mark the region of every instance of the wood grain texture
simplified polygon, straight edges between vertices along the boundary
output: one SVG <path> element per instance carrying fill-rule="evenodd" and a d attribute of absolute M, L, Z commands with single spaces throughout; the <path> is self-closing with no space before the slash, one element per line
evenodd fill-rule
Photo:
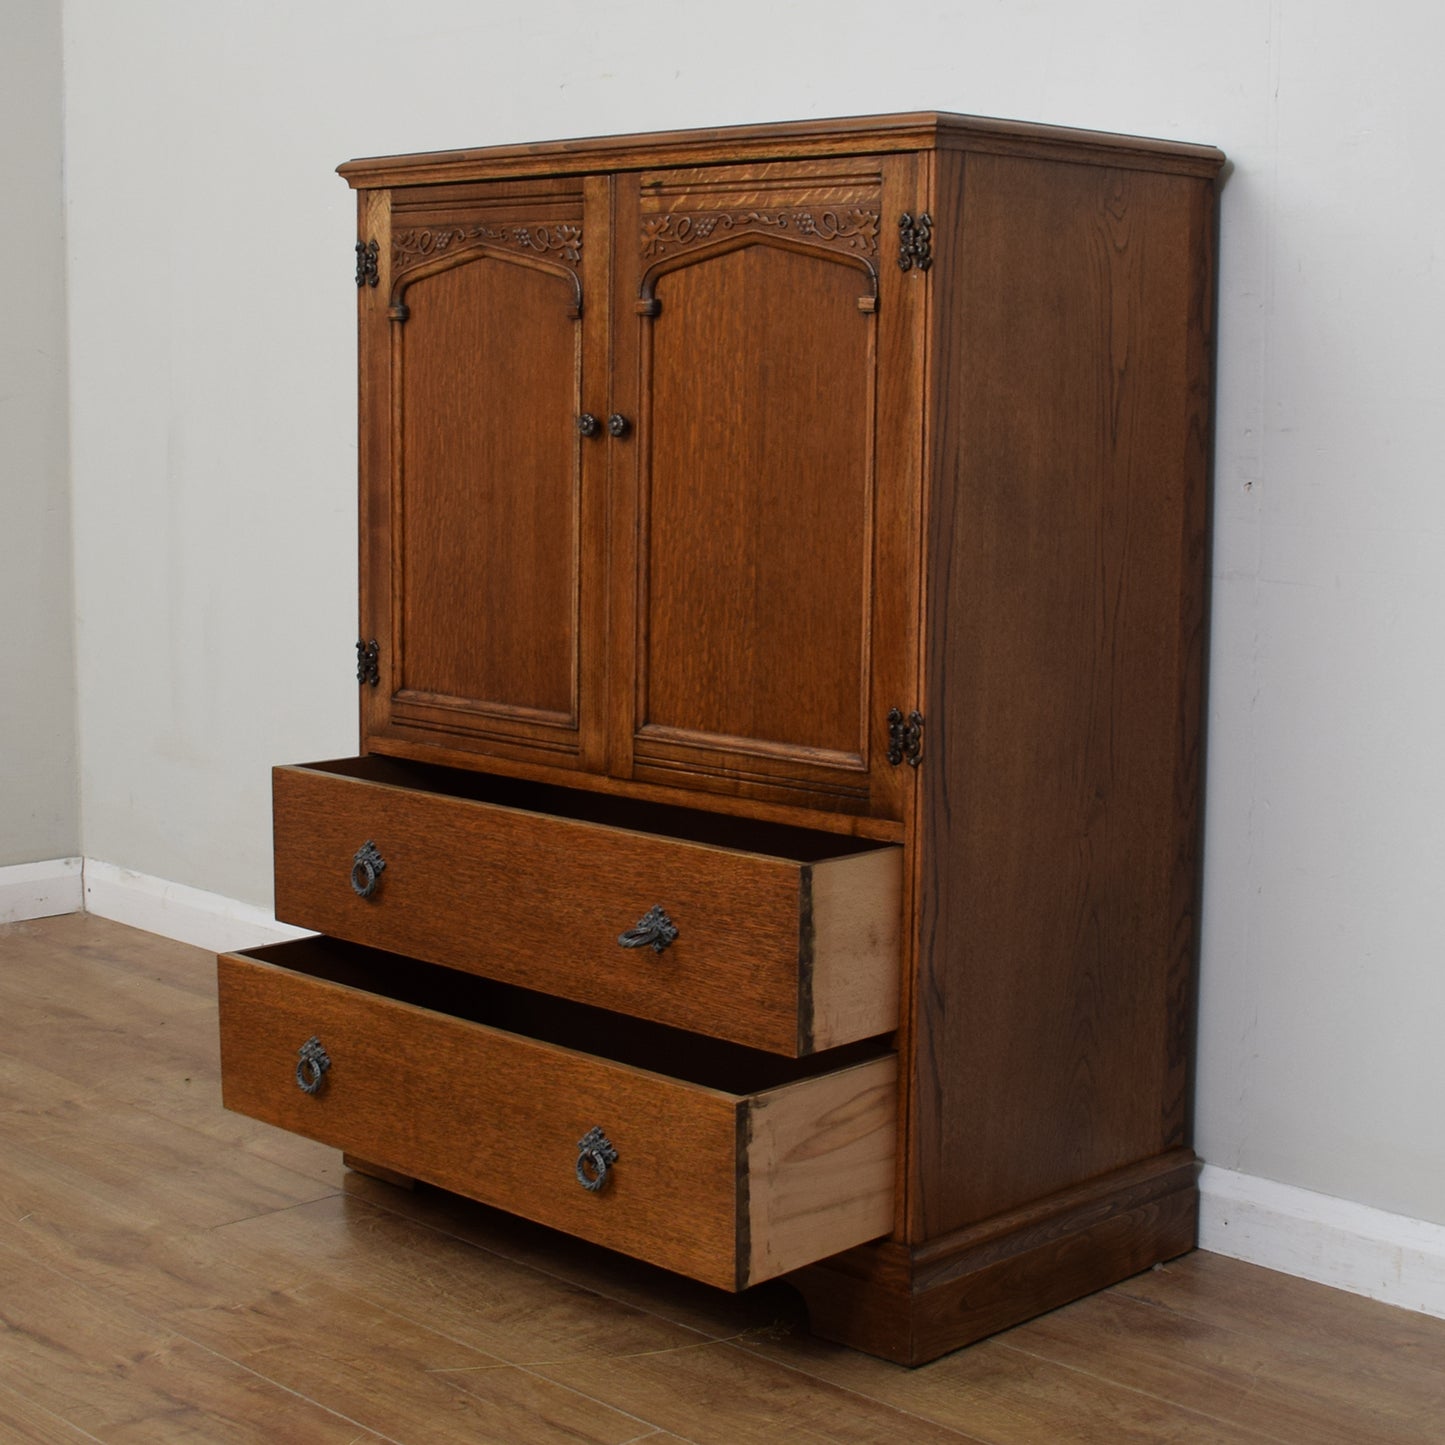
<path fill-rule="evenodd" d="M 774 1089 L 755 1100 L 406 1003 L 301 971 L 317 951 L 305 941 L 264 951 L 265 956 L 223 955 L 219 963 L 223 1096 L 227 1107 L 373 1160 L 384 1168 L 447 1188 L 726 1288 L 740 1288 L 889 1230 L 893 1219 L 887 1189 L 894 1163 L 893 1060 L 885 1057 Z M 594 1127 L 601 1127 L 619 1155 L 603 1189 L 589 1193 L 576 1178 L 578 1141 Z M 297 1050 L 314 1036 L 330 1055 L 329 1069 L 315 1095 L 296 1086 Z M 823 1199 L 823 1185 L 850 1182 L 851 1189 Z M 755 1134 L 760 1141 L 756 1154 L 737 1145 Z"/>
<path fill-rule="evenodd" d="M 1183 1188 L 1077 1228 L 1076 1259 L 1033 1237 L 1033 1215 L 1130 1170 L 1170 1169 L 1188 1140 L 1198 880 L 1198 814 L 1217 151 L 925 112 L 911 115 L 576 142 L 354 163 L 342 171 L 365 195 L 386 196 L 394 263 L 421 288 L 442 282 L 448 247 L 496 251 L 582 282 L 580 405 L 627 424 L 582 454 L 577 639 L 592 650 L 574 686 L 580 743 L 551 757 L 538 735 L 456 726 L 369 731 L 367 749 L 552 783 L 575 766 L 578 797 L 698 801 L 699 811 L 795 822 L 903 843 L 898 1014 L 872 936 L 865 854 L 832 871 L 797 869 L 795 926 L 767 876 L 729 867 L 707 882 L 727 918 L 747 918 L 751 894 L 768 923 L 751 973 L 735 953 L 680 981 L 687 1026 L 801 1053 L 897 1021 L 899 1137 L 894 1193 L 896 1296 L 931 1300 L 908 1333 L 946 1349 L 994 1318 L 978 1249 L 1003 1249 L 987 1278 L 1036 1309 L 1179 1248 L 1193 1213 Z M 461 834 L 420 813 L 405 822 L 408 873 L 440 878 L 398 933 L 351 935 L 423 953 L 447 933 L 446 961 L 649 1015 L 643 976 L 619 989 L 602 950 L 573 977 L 529 940 L 520 904 L 477 882 Z M 637 851 L 549 824 L 542 883 L 527 871 L 531 836 L 501 837 L 486 851 L 524 860 L 514 882 L 584 941 L 604 905 L 587 891 L 632 869 Z M 429 379 L 399 410 L 392 432 L 489 433 L 497 418 L 457 420 L 444 379 Z M 966 1238 L 976 1277 L 959 1318 L 928 1279 L 929 1258 Z M 888 708 L 923 713 L 921 767 L 888 766 Z M 326 912 L 305 919 L 344 930 L 358 917 L 334 868 Z M 427 627 L 448 636 L 451 586 L 414 599 Z M 497 667 L 525 690 L 541 676 L 537 659 L 506 660 Z M 535 313 L 522 288 L 486 304 Z M 467 230 L 482 212 L 529 228 Z M 465 551 L 484 559 L 488 540 L 461 535 Z"/>
<path fill-rule="evenodd" d="M 740 1261 L 740 1281 L 761 1282 L 849 1247 L 841 1240 L 862 1233 L 867 1237 L 887 1236 L 893 1226 L 893 1185 L 896 1156 L 896 1058 L 889 1057 L 757 1095 L 746 1110 L 744 1163 L 747 1186 L 747 1259 Z"/>
<path fill-rule="evenodd" d="M 363 633 L 381 642 L 382 684 L 363 692 L 363 736 L 439 738 L 475 752 L 495 748 L 569 767 L 599 762 L 606 665 L 599 622 L 606 450 L 576 430 L 590 391 L 605 383 L 608 316 L 606 186 L 570 181 L 474 188 L 469 196 L 400 197 L 394 226 L 388 210 L 383 284 L 361 293 L 363 404 L 369 410 L 363 464 Z"/>
<path fill-rule="evenodd" d="M 614 743 L 614 770 L 642 779 L 898 817 L 899 783 L 879 743 L 904 672 L 915 575 L 910 565 L 916 452 L 878 446 L 916 416 L 916 313 L 896 304 L 897 278 L 889 272 L 883 196 L 912 168 L 912 158 L 896 157 L 871 165 L 743 165 L 619 178 L 618 285 L 622 294 L 644 298 L 639 316 L 618 307 L 617 378 L 639 417 L 613 567 L 624 616 L 613 643 L 636 656 L 633 684 L 613 707 L 613 727 L 628 729 L 629 744 Z"/>
<path fill-rule="evenodd" d="M 956 1234 L 911 1247 L 895 1241 L 857 1250 L 806 1269 L 793 1278 L 809 1303 L 811 1326 L 818 1334 L 903 1364 L 918 1365 L 1193 1249 L 1197 1230 L 1196 1164 L 1186 1150 L 1183 1157 L 1150 1162 Z"/>
<path fill-rule="evenodd" d="M 466 1425 L 471 1438 L 527 1445 L 594 1439 L 795 1445 L 800 1440 L 1090 1445 L 1169 1440 L 1214 1445 L 1306 1445 L 1340 1438 L 1435 1445 L 1445 1404 L 1445 1322 L 1199 1251 L 919 1369 L 906 1370 L 809 1335 L 799 1302 L 783 1281 L 730 1295 L 431 1188 L 406 1192 L 340 1171 L 332 1151 L 220 1108 L 213 960 L 208 953 L 78 914 L 0 927 L 0 1151 L 0 1314 L 0 1432 L 8 1441 L 436 1440 Z M 246 1164 L 292 1179 L 267 1202 L 245 1189 Z"/>
<path fill-rule="evenodd" d="M 786 789 L 754 784 L 747 793 L 729 794 L 555 767 L 524 758 L 513 759 L 487 754 L 484 767 L 489 776 L 528 779 L 612 797 L 632 799 L 826 831 L 846 836 L 899 843 L 904 831 L 899 821 L 827 810 L 828 799 Z M 372 735 L 366 739 L 367 755 L 439 764 L 472 772 L 481 766 L 476 752 L 462 747 Z"/>
<path fill-rule="evenodd" d="M 580 168 L 597 170 L 725 163 L 745 154 L 758 159 L 863 155 L 939 147 L 1048 158 L 1214 176 L 1224 157 L 1212 147 L 1022 122 L 929 111 L 911 113 L 593 138 L 353 160 L 337 168 L 353 187 L 366 188 L 434 182 L 462 182 L 479 176 L 574 173 Z"/>
<path fill-rule="evenodd" d="M 833 836 L 777 832 L 781 843 L 796 839 L 798 857 L 770 855 L 767 828 L 724 846 L 531 811 L 374 780 L 377 770 L 359 760 L 352 776 L 317 768 L 279 768 L 273 774 L 277 916 L 299 926 L 772 1051 L 801 1054 L 888 1032 L 896 1025 L 901 850 L 889 847 L 849 855 L 850 844 Z M 679 933 L 666 951 L 619 947 L 619 938 L 655 906 L 663 906 Z M 352 857 L 364 842 L 374 840 L 386 864 L 372 897 L 358 898 L 351 881 Z"/>
<path fill-rule="evenodd" d="M 268 1434 L 349 1445 L 358 1439 L 378 1439 L 343 1414 L 295 1398 L 287 1390 L 167 1326 L 157 1326 L 127 1307 L 97 1299 L 93 1292 L 42 1267 L 11 1248 L 0 1246 L 0 1292 L 4 1299 L 5 1330 L 0 1335 L 0 1355 L 7 1386 L 29 1402 L 29 1414 L 54 1427 L 63 1420 L 73 1428 L 68 1436 L 55 1429 L 50 1438 L 140 1442 L 162 1439 L 243 1442 Z M 9 1437 L 18 1440 L 47 1438 L 26 1433 Z M 0 1419 L 4 1418 L 6 1393 L 0 1393 Z"/>
<path fill-rule="evenodd" d="M 810 867 L 807 920 L 813 932 L 809 969 L 804 975 L 802 1011 L 810 1021 L 805 1035 L 810 1052 L 825 1050 L 897 1026 L 897 1002 L 902 962 L 902 849 L 878 849 Z"/>
<path fill-rule="evenodd" d="M 820 248 L 814 257 L 766 235 L 744 248 L 686 256 L 655 283 L 662 314 L 653 320 L 643 404 L 651 441 L 647 480 L 639 725 L 681 745 L 689 734 L 703 734 L 699 742 L 755 739 L 837 757 L 836 767 L 863 767 L 863 667 L 870 572 L 873 323 L 856 305 L 869 280 L 857 266 Z"/>
<path fill-rule="evenodd" d="M 1191 1445 L 1276 1445 L 1290 1437 L 1224 1421 L 1175 1401 L 1170 1395 L 1145 1394 L 1112 1380 L 1097 1357 L 1084 1368 L 1070 1368 L 1011 1346 L 1012 1336 L 1002 1336 L 955 1353 L 927 1367 L 907 1372 L 818 1340 L 805 1353 L 802 1341 L 792 1341 L 791 1362 L 823 1379 L 861 1391 L 943 1425 L 972 1432 L 995 1445 L 1118 1445 L 1122 1442 L 1187 1442 Z M 752 1352 L 773 1359 L 776 1346 L 766 1339 L 748 1342 Z"/>
<path fill-rule="evenodd" d="M 1257 1423 L 1280 1439 L 1317 1441 L 1321 1445 L 1354 1445 L 1358 1441 L 1401 1442 L 1427 1440 L 1445 1418 L 1445 1375 L 1436 1374 L 1435 1388 L 1423 1398 L 1408 1398 L 1409 1383 L 1419 1379 L 1398 1354 L 1388 1359 L 1377 1353 L 1370 1364 L 1380 1398 L 1361 1402 L 1355 1382 L 1332 1358 L 1305 1350 L 1285 1351 L 1228 1323 L 1218 1325 L 1158 1308 L 1129 1296 L 1108 1294 L 1084 1301 L 1064 1318 L 1039 1318 L 1013 1336 L 1014 1346 L 1073 1369 L 1105 1340 L 1116 1353 L 1112 1376 L 1123 1385 L 1154 1396 L 1166 1388 L 1171 1399 L 1236 1427 Z M 1392 1386 L 1404 1392 L 1395 1402 L 1389 1400 Z M 1181 1367 L 1180 1356 L 1187 1352 L 1191 1360 Z M 1140 1315 L 1152 1316 L 1145 1331 Z"/>
<path fill-rule="evenodd" d="M 434 747 L 468 767 L 500 762 L 609 771 L 645 785 L 700 787 L 777 804 L 899 818 L 904 781 L 886 761 L 886 712 L 916 691 L 912 668 L 921 308 L 893 271 L 884 208 L 917 202 L 910 156 L 865 163 L 726 167 L 646 176 L 643 201 L 632 177 L 508 181 L 398 190 L 386 280 L 390 309 L 363 287 L 364 402 L 376 413 L 389 386 L 388 419 L 372 418 L 365 466 L 363 632 L 382 643 L 381 696 L 363 696 L 363 741 L 370 748 Z M 625 418 L 624 434 L 579 439 L 574 423 L 582 411 Z M 646 290 L 662 310 L 643 319 L 626 303 Z"/>
<path fill-rule="evenodd" d="M 346 1153 L 342 1156 L 345 1167 L 352 1171 L 363 1174 L 395 1187 L 408 1190 L 415 1188 L 417 1181 L 410 1176 L 389 1169 L 353 1154 Z"/>
<path fill-rule="evenodd" d="M 1202 316 L 1201 182 L 1169 176 L 973 156 L 939 159 L 939 211 L 963 216 L 934 269 L 943 334 L 967 339 L 932 356 L 934 408 L 927 706 L 932 725 L 916 862 L 921 913 L 910 1089 L 911 1239 L 924 1240 L 1178 1145 L 1186 1136 L 1182 1006 L 1191 989 L 1196 908 L 1191 864 L 1197 827 L 1197 715 L 1201 658 L 1198 628 L 1203 587 Z"/>
<path fill-rule="evenodd" d="M 500 711 L 535 714 L 577 727 L 581 452 L 575 417 L 581 412 L 580 321 L 569 315 L 574 293 L 564 269 L 486 252 L 471 252 L 408 286 L 404 295 L 409 318 L 402 329 L 399 601 L 402 697 L 421 703 L 490 705 Z"/>
<path fill-rule="evenodd" d="M 397 1315 L 362 1297 L 316 1278 L 284 1291 L 266 1289 L 223 1310 L 179 1313 L 177 1325 L 209 1352 L 260 1372 L 297 1397 L 316 1400 L 341 1413 L 354 1401 L 385 1440 L 451 1442 L 578 1441 L 593 1445 L 625 1445 L 637 1438 L 637 1420 L 581 1395 L 444 1336 L 421 1319 Z M 322 1349 L 296 1350 L 291 1342 L 319 1327 L 327 1339 Z"/>
<path fill-rule="evenodd" d="M 791 1293 L 781 1284 L 729 1296 L 442 1195 L 424 1191 L 405 1199 L 406 1216 L 354 1193 L 314 1208 L 242 1222 L 226 1233 L 238 1250 L 307 1258 L 348 1292 L 359 1292 L 405 1317 L 425 1316 L 445 1336 L 644 1419 L 668 1424 L 687 1440 L 793 1442 L 811 1431 L 831 1440 L 957 1439 L 902 1409 L 851 1393 L 846 1383 L 824 1383 L 796 1375 L 784 1360 L 771 1360 L 738 1348 L 748 1341 L 785 1338 L 794 1313 Z M 523 1228 L 552 1242 L 552 1250 L 526 1250 Z M 574 1248 L 559 1277 L 557 1244 Z"/>

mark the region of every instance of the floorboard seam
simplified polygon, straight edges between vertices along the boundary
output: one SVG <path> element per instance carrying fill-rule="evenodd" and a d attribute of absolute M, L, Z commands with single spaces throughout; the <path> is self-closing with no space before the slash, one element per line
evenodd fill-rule
<path fill-rule="evenodd" d="M 76 1435 L 87 1441 L 95 1442 L 95 1445 L 104 1445 L 103 1441 L 67 1418 L 38 1403 L 27 1395 L 23 1395 L 7 1386 L 0 1385 L 6 1394 L 22 1402 L 28 1407 L 53 1420 L 67 1429 L 74 1431 Z"/>
<path fill-rule="evenodd" d="M 996 1342 L 1002 1348 L 1066 1371 L 1168 1406 L 1200 1419 L 1231 1429 L 1246 1429 L 1262 1439 L 1273 1441 L 1277 1445 L 1298 1445 L 1298 1443 L 1262 1430 L 1257 1426 L 1220 1416 L 1194 1406 L 1068 1363 L 1001 1339 Z"/>
<path fill-rule="evenodd" d="M 561 1270 L 545 1268 L 534 1260 L 480 1243 L 464 1234 L 431 1221 L 419 1219 L 404 1209 L 399 1209 L 367 1196 L 361 1202 L 482 1253 L 528 1271 L 540 1278 L 556 1282 L 574 1290 L 579 1290 L 625 1308 L 644 1313 L 680 1328 L 688 1329 L 715 1343 L 737 1337 L 713 1334 L 686 1320 L 658 1310 L 644 1310 L 633 1301 L 591 1283 L 582 1283 Z"/>
<path fill-rule="evenodd" d="M 231 1365 L 296 1399 L 323 1411 L 363 1432 L 363 1438 L 384 1441 L 389 1445 L 404 1445 L 404 1443 L 330 1406 L 296 1390 L 262 1371 L 258 1370 L 171 1326 L 176 1336 L 213 1357 Z"/>
<path fill-rule="evenodd" d="M 257 1220 L 264 1219 L 287 1213 L 295 1209 L 311 1206 L 339 1196 L 343 1192 L 333 1186 L 326 1186 L 330 1191 L 314 1198 L 296 1201 L 291 1204 L 257 1211 L 247 1215 L 218 1222 L 208 1227 L 208 1232 L 212 1233 Z M 275 1166 L 283 1168 L 287 1166 Z"/>
<path fill-rule="evenodd" d="M 805 1379 L 823 1384 L 836 1391 L 868 1402 L 905 1418 L 914 1419 L 934 1429 L 947 1431 L 968 1445 L 997 1445 L 992 1442 L 920 1413 L 900 1406 L 851 1386 L 842 1385 L 795 1364 L 778 1360 L 771 1356 L 761 1356 L 735 1345 L 729 1346 L 752 1359 L 761 1358 Z"/>
<path fill-rule="evenodd" d="M 544 1366 L 551 1362 L 520 1362 L 508 1360 L 467 1340 L 458 1337 L 432 1321 L 417 1320 L 404 1311 L 367 1296 L 369 1303 L 385 1314 L 419 1328 L 424 1329 L 451 1343 L 497 1362 L 493 1364 L 440 1368 L 424 1372 L 431 1374 L 462 1374 L 474 1372 L 511 1369 L 540 1381 L 551 1387 L 563 1389 L 578 1398 L 634 1421 L 654 1434 L 663 1431 L 663 1427 L 629 1409 L 604 1401 L 573 1385 L 542 1374 L 534 1366 Z M 562 1359 L 584 1359 L 597 1357 L 575 1355 Z M 609 1356 L 605 1358 L 628 1358 L 624 1356 Z"/>

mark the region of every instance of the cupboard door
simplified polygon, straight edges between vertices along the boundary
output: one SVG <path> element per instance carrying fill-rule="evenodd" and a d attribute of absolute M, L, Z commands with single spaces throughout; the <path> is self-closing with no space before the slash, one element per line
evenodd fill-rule
<path fill-rule="evenodd" d="M 418 188 L 392 191 L 386 222 L 390 265 L 374 295 L 363 289 L 362 380 L 377 393 L 362 401 L 376 434 L 364 438 L 363 630 L 379 641 L 379 681 L 362 702 L 365 744 L 381 751 L 440 747 L 539 760 L 554 766 L 586 766 L 602 757 L 600 557 L 604 439 L 579 431 L 580 415 L 603 404 L 587 392 L 605 365 L 606 324 L 606 179 Z M 603 236 L 594 242 L 588 221 L 599 197 Z"/>
<path fill-rule="evenodd" d="M 879 816 L 900 817 L 903 773 L 888 762 L 887 712 L 916 706 L 916 534 L 920 457 L 922 288 L 897 265 L 897 214 L 915 206 L 913 157 L 867 157 L 646 173 L 618 181 L 615 399 L 637 424 L 622 440 L 615 501 L 623 514 L 613 559 L 623 604 L 615 615 L 614 649 L 631 664 L 613 694 L 614 770 L 633 777 Z"/>

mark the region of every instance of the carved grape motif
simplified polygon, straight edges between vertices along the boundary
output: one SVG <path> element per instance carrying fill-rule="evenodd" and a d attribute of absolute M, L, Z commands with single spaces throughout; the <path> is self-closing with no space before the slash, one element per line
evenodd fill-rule
<path fill-rule="evenodd" d="M 394 234 L 392 244 L 394 269 L 399 270 L 465 246 L 481 243 L 514 247 L 541 255 L 555 255 L 570 265 L 579 265 L 583 236 L 582 227 L 570 224 L 552 225 L 517 225 L 500 227 L 477 225 L 442 228 L 414 228 Z"/>
<path fill-rule="evenodd" d="M 700 213 L 670 213 L 645 219 L 642 229 L 643 258 L 652 259 L 667 252 L 702 243 L 717 232 L 738 229 L 769 229 L 796 234 L 831 243 L 842 243 L 847 249 L 869 253 L 878 252 L 879 213 L 859 208 L 814 210 L 809 208 Z"/>

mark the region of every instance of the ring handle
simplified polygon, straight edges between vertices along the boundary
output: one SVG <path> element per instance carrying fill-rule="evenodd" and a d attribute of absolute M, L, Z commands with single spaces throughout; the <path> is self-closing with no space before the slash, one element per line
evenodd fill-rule
<path fill-rule="evenodd" d="M 360 847 L 354 856 L 350 876 L 352 889 L 361 899 L 369 898 L 375 893 L 381 874 L 386 869 L 386 864 L 373 841 L 369 840 Z"/>
<path fill-rule="evenodd" d="M 618 938 L 619 945 L 624 948 L 633 949 L 650 946 L 659 955 L 679 937 L 679 930 L 661 906 L 657 904 L 640 919 L 635 927 L 620 934 Z"/>
<path fill-rule="evenodd" d="M 578 1155 L 576 1163 L 576 1178 L 585 1190 L 595 1193 L 603 1188 L 607 1180 L 610 1167 L 618 1161 L 618 1152 L 599 1127 L 593 1127 L 578 1143 Z"/>
<path fill-rule="evenodd" d="M 331 1059 L 317 1037 L 313 1035 L 298 1051 L 298 1060 L 295 1070 L 296 1085 L 305 1093 L 313 1096 L 319 1092 L 325 1075 L 331 1066 Z"/>

